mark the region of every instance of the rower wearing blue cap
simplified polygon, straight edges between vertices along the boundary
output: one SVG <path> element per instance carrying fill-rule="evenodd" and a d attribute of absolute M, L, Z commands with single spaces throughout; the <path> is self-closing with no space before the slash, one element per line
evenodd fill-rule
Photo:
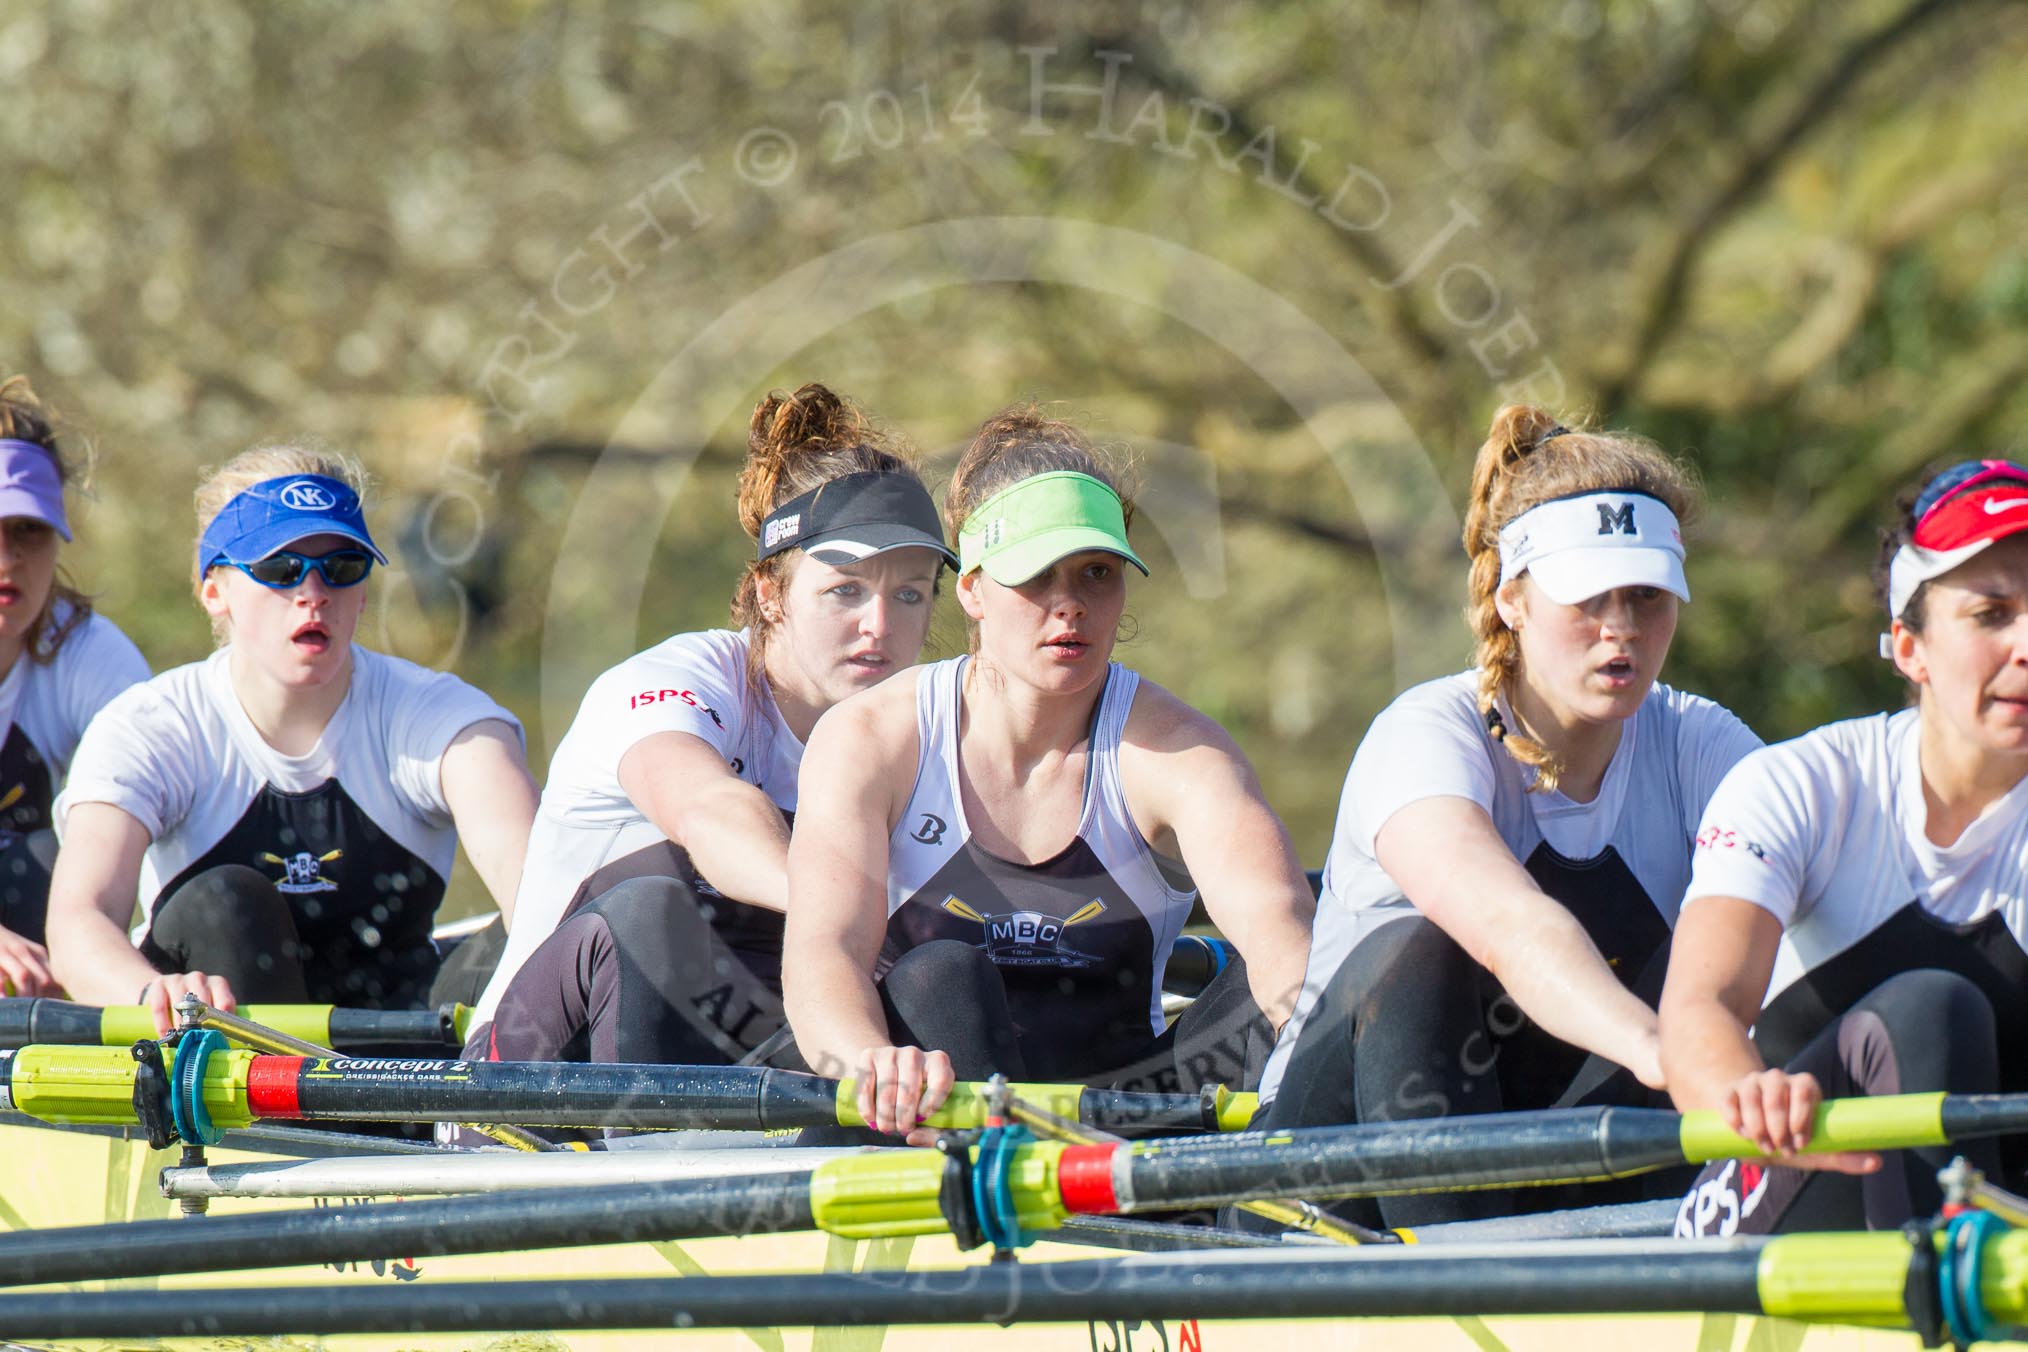
<path fill-rule="evenodd" d="M 209 657 L 125 692 L 88 730 L 55 813 L 63 844 L 52 884 L 49 929 L 53 970 L 75 998 L 101 1003 L 148 1003 L 165 1031 L 174 1002 L 187 992 L 228 1010 L 239 999 L 393 1008 L 426 1004 L 439 959 L 429 936 L 459 842 L 504 911 L 515 896 L 536 799 L 514 715 L 460 679 L 355 644 L 374 566 L 387 562 L 365 523 L 357 468 L 344 458 L 289 445 L 249 450 L 207 478 L 199 488 L 196 592 L 221 646 Z M 131 942 L 126 927 L 138 900 L 143 919 Z"/>

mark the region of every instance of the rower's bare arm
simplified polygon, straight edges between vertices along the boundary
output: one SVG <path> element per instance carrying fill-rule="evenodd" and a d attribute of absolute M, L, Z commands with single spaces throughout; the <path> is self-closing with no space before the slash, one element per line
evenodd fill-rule
<path fill-rule="evenodd" d="M 75 1000 L 98 1004 L 149 1004 L 159 1033 L 171 1029 L 173 1002 L 190 992 L 228 1012 L 234 1008 L 233 994 L 225 980 L 199 972 L 159 974 L 131 943 L 126 928 L 134 910 L 142 861 L 151 838 L 146 827 L 128 811 L 110 804 L 87 802 L 70 807 L 52 880 L 46 924 L 53 974 Z"/>
<path fill-rule="evenodd" d="M 1674 933 L 1660 1016 L 1663 1056 L 1671 1096 L 1680 1109 L 1716 1108 L 1732 1128 L 1770 1154 L 1784 1154 L 1807 1145 L 1823 1090 L 1813 1076 L 1768 1067 L 1748 1036 L 1764 999 L 1782 933 L 1781 920 L 1755 903 L 1731 896 L 1703 896 L 1684 906 Z M 1880 1164 L 1878 1154 L 1868 1152 L 1811 1157 L 1809 1165 L 1855 1173 L 1872 1173 Z"/>
<path fill-rule="evenodd" d="M 499 719 L 486 719 L 464 728 L 446 748 L 439 767 L 440 786 L 451 812 L 461 846 L 496 903 L 505 924 L 512 928 L 513 910 L 538 799 L 538 790 L 527 768 L 519 736 L 512 727 Z"/>
<path fill-rule="evenodd" d="M 1540 888 L 1513 855 L 1484 809 L 1466 798 L 1438 796 L 1413 802 L 1391 815 L 1375 836 L 1375 857 L 1409 900 L 1500 981 L 1524 1013 L 1552 1035 L 1624 1066 L 1653 1088 L 1663 1083 L 1656 1013 L 1623 987 L 1575 916 Z"/>
<path fill-rule="evenodd" d="M 1243 956 L 1254 1000 L 1278 1031 L 1291 1015 L 1304 978 L 1315 911 L 1315 900 L 1285 827 L 1267 803 L 1257 777 L 1243 753 L 1219 724 L 1144 682 L 1129 721 L 1121 763 L 1129 804 L 1153 845 L 1169 837 L 1201 893 L 1210 918 Z"/>
<path fill-rule="evenodd" d="M 1762 907 L 1738 898 L 1711 896 L 1683 907 L 1672 938 L 1669 968 L 1660 1006 L 1664 1061 L 1672 1098 L 1680 1109 L 1717 1108 L 1733 1085 L 1767 1068 L 1748 1035 L 1766 991 L 1782 930 L 1781 922 Z"/>
<path fill-rule="evenodd" d="M 912 690 L 905 704 L 879 688 L 836 707 L 822 717 L 808 742 L 799 777 L 799 808 L 789 851 L 789 899 L 783 961 L 784 1004 L 799 1050 L 811 1068 L 823 1074 L 857 1077 L 861 1115 L 880 1130 L 908 1132 L 944 1101 L 953 1080 L 946 1054 L 893 1045 L 872 974 L 887 927 L 888 840 L 896 810 L 897 785 L 913 784 L 916 758 Z"/>
<path fill-rule="evenodd" d="M 698 873 L 727 896 L 778 912 L 786 909 L 789 829 L 780 809 L 759 788 L 736 777 L 719 751 L 694 734 L 664 730 L 635 742 L 622 756 L 618 768 L 619 783 L 637 809 L 672 841 L 685 849 Z"/>

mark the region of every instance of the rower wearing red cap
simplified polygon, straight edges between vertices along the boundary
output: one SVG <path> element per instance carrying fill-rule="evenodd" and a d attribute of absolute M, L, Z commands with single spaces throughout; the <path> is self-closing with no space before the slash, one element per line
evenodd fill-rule
<path fill-rule="evenodd" d="M 1705 812 L 1661 1006 L 1662 1059 L 1678 1106 L 1715 1109 L 1770 1153 L 1785 1154 L 1808 1143 L 1814 1108 L 1827 1095 L 2028 1090 L 2028 637 L 2028 466 L 1989 459 L 1961 464 L 1930 477 L 1885 538 L 1875 580 L 1892 621 L 1882 649 L 1912 687 L 1913 708 L 1828 725 L 1745 759 L 1724 782 Z M 2001 1148 L 1954 1147 L 1812 1160 L 1812 1170 L 1719 1165 L 1707 1170 L 1681 1208 L 1679 1234 L 1895 1226 L 1940 1204 L 1935 1170 L 1960 1148 L 1984 1169 L 2020 1179 L 2028 1148 L 2010 1141 Z"/>

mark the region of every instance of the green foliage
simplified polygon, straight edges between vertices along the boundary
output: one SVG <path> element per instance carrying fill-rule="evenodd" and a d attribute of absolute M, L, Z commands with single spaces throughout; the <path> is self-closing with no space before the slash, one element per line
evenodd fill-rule
<path fill-rule="evenodd" d="M 582 692 L 569 675 L 680 629 L 719 622 L 746 546 L 729 507 L 747 411 L 766 388 L 822 378 L 882 414 L 945 466 L 983 416 L 1019 397 L 1055 399 L 1141 461 L 1155 579 L 1136 590 L 1127 659 L 1227 722 L 1253 756 L 1309 863 L 1321 863 L 1344 766 L 1366 722 L 1402 684 L 1467 660 L 1457 528 L 1472 454 L 1495 406 L 1531 394 L 1690 454 L 1711 489 L 1671 680 L 1727 701 L 1770 737 L 1898 702 L 1898 684 L 1871 651 L 1880 616 L 1862 580 L 1892 493 L 1931 460 L 2019 447 L 2028 352 L 2022 163 L 2028 106 L 2013 82 L 2028 40 L 2020 6 L 1928 0 L 1365 4 L 872 7 L 831 3 L 390 6 L 98 0 L 2 16 L 1 367 L 27 370 L 96 454 L 95 494 L 67 563 L 161 667 L 202 655 L 209 636 L 186 590 L 194 472 L 265 435 L 315 434 L 363 453 L 384 481 L 375 519 L 401 564 L 379 587 L 369 640 L 484 683 L 529 719 L 538 768 Z M 1034 89 L 1032 59 L 1052 86 L 1116 83 L 1107 120 L 1096 97 Z M 954 613 L 938 626 L 945 651 L 964 639 Z"/>

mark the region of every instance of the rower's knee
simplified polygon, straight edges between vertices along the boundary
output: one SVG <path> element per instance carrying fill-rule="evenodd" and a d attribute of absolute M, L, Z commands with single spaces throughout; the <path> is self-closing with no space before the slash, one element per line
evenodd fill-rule
<path fill-rule="evenodd" d="M 1439 926 L 1420 914 L 1390 922 L 1368 942 L 1375 946 L 1364 962 L 1347 961 L 1339 974 L 1349 987 L 1337 993 L 1344 1007 L 1359 1009 L 1361 1021 L 1394 1019 L 1403 1001 L 1414 1007 L 1453 997 L 1452 993 L 1478 989 L 1484 970 Z"/>
<path fill-rule="evenodd" d="M 652 876 L 626 879 L 585 904 L 577 914 L 599 916 L 623 944 L 628 937 L 651 931 L 666 931 L 680 914 L 689 889 L 672 877 Z"/>
<path fill-rule="evenodd" d="M 958 940 L 940 939 L 917 945 L 901 955 L 883 979 L 884 988 L 896 1003 L 906 1007 L 921 999 L 931 1000 L 950 999 L 953 992 L 976 989 L 984 982 L 1000 983 L 998 970 L 983 950 Z"/>
<path fill-rule="evenodd" d="M 1956 973 L 1932 968 L 1898 973 L 1871 990 L 1839 1022 L 1839 1054 L 1858 1091 L 1870 1094 L 1950 1091 L 1964 1093 L 1988 1092 L 1997 1086 L 1997 1024 L 1991 1003 L 1972 981 Z"/>
<path fill-rule="evenodd" d="M 269 878 L 247 865 L 227 864 L 208 869 L 190 878 L 157 908 L 154 926 L 174 925 L 177 929 L 232 933 L 265 933 L 284 926 L 293 934 L 295 928 L 288 901 Z"/>

